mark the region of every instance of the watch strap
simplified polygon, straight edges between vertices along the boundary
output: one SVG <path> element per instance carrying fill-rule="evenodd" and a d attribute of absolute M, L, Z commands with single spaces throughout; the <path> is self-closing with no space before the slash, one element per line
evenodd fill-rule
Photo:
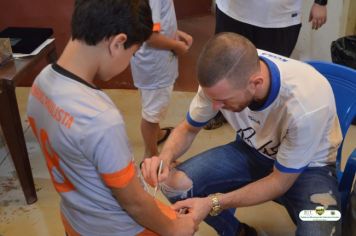
<path fill-rule="evenodd" d="M 325 5 L 327 5 L 327 0 L 314 0 L 314 3 L 324 6 Z"/>

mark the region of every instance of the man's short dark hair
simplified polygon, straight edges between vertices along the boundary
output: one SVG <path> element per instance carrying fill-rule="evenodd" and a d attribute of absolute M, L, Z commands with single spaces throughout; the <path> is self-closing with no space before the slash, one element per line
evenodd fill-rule
<path fill-rule="evenodd" d="M 149 38 L 152 32 L 153 23 L 151 11 L 148 0 L 76 0 L 75 5 L 74 12 L 72 16 L 72 40 L 80 40 L 89 45 L 95 45 L 99 42 L 112 36 L 122 33 L 127 34 L 127 40 L 124 45 L 125 49 L 135 44 L 141 44 Z"/>
<path fill-rule="evenodd" d="M 259 59 L 256 48 L 249 40 L 242 36 L 235 33 L 221 33 L 214 36 L 208 41 L 199 57 L 197 69 L 199 84 L 203 87 L 211 87 L 221 80 L 224 79 L 228 80 L 233 86 L 241 88 L 246 86 L 247 82 L 251 75 L 259 70 Z"/>

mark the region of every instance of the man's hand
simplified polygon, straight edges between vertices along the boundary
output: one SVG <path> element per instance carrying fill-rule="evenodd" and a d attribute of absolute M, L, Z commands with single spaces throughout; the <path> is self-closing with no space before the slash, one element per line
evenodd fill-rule
<path fill-rule="evenodd" d="M 323 6 L 316 3 L 314 3 L 310 11 L 309 20 L 312 24 L 312 29 L 318 30 L 326 21 L 327 19 L 327 10 L 326 5 Z"/>
<path fill-rule="evenodd" d="M 178 212 L 181 210 L 188 210 L 188 215 L 191 215 L 193 218 L 195 223 L 198 224 L 206 218 L 206 217 L 209 213 L 212 207 L 212 202 L 210 198 L 208 197 L 204 197 L 206 198 L 192 198 L 177 202 L 173 205 L 171 207 Z"/>
<path fill-rule="evenodd" d="M 146 182 L 153 187 L 157 187 L 158 182 L 163 182 L 168 178 L 169 172 L 169 167 L 170 163 L 164 162 L 163 163 L 163 167 L 161 172 L 158 176 L 158 173 L 159 165 L 161 160 L 158 156 L 154 156 L 150 158 L 147 158 L 142 162 L 141 167 L 142 174 Z"/>

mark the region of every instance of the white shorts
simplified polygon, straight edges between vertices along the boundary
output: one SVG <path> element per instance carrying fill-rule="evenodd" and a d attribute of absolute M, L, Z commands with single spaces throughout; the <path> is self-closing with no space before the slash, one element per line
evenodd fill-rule
<path fill-rule="evenodd" d="M 147 121 L 153 123 L 159 123 L 165 116 L 167 112 L 169 103 L 173 89 L 173 85 L 171 85 L 171 86 L 163 88 L 155 89 L 151 90 L 143 89 L 139 89 L 141 95 L 142 113 L 142 117 Z"/>

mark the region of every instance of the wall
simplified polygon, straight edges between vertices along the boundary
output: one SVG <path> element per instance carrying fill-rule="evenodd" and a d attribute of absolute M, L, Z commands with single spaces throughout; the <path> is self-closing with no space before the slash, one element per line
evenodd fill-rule
<path fill-rule="evenodd" d="M 203 16 L 210 12 L 211 9 L 210 0 L 173 0 L 174 2 L 176 13 L 178 19 L 183 19 L 188 17 L 197 16 Z"/>
<path fill-rule="evenodd" d="M 50 27 L 54 29 L 54 37 L 57 39 L 56 44 L 58 52 L 62 51 L 70 35 L 70 20 L 73 9 L 73 4 L 74 0 L 61 0 L 59 1 L 53 0 L 0 0 L 0 30 L 10 26 L 37 27 Z"/>

